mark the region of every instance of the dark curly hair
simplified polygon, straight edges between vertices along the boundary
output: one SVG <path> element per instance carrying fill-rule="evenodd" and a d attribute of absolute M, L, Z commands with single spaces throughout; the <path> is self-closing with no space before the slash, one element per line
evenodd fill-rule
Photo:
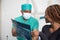
<path fill-rule="evenodd" d="M 45 12 L 45 14 L 46 14 L 54 21 L 58 23 L 60 23 L 60 5 L 56 4 L 54 5 L 52 5 L 48 7 L 47 8 Z"/>

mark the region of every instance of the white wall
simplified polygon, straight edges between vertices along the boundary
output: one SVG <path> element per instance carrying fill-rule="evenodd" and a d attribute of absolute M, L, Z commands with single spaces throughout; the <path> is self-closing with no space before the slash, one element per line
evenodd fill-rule
<path fill-rule="evenodd" d="M 16 16 L 19 15 L 20 15 L 19 12 L 20 2 L 17 0 L 2 0 L 2 40 L 7 40 L 7 36 L 8 36 L 8 40 L 17 40 L 11 35 L 11 31 L 12 25 L 11 27 L 12 22 L 11 24 L 11 18 Z"/>
<path fill-rule="evenodd" d="M 0 40 L 1 40 L 1 0 L 0 1 Z"/>
<path fill-rule="evenodd" d="M 2 32 L 0 33 L 2 33 L 1 37 L 2 35 L 2 40 L 7 40 L 7 36 L 8 36 L 8 40 L 18 40 L 16 38 L 11 35 L 11 31 L 12 27 L 11 18 L 14 18 L 21 15 L 20 10 L 22 9 L 20 7 L 22 3 L 26 3 L 26 0 L 2 0 L 1 4 L 2 10 L 2 18 L 1 16 L 2 20 L 2 25 L 1 29 L 2 27 Z M 36 2 L 32 5 L 36 4 L 37 9 L 36 7 L 37 11 L 38 12 L 34 13 L 35 8 L 34 7 L 32 12 L 35 17 L 36 18 L 37 18 L 40 24 L 39 29 L 41 31 L 43 25 L 45 25 L 45 20 L 44 19 L 40 20 L 40 16 L 45 14 L 44 13 L 44 12 L 47 6 L 47 1 L 49 0 L 37 0 L 39 1 L 35 0 L 33 1 Z M 28 2 L 32 4 L 31 1 L 31 0 Z"/>
<path fill-rule="evenodd" d="M 56 4 L 60 4 L 60 0 L 49 0 L 48 2 L 48 6 L 51 5 Z"/>

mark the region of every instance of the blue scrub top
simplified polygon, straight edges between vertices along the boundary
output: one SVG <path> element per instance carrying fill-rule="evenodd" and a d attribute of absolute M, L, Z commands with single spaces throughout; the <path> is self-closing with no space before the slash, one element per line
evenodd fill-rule
<path fill-rule="evenodd" d="M 30 25 L 31 31 L 36 30 L 38 30 L 39 24 L 37 20 L 35 18 L 31 17 L 27 20 L 25 20 L 24 21 L 23 16 L 18 16 L 20 17 L 15 18 L 16 21 L 26 24 Z M 24 38 L 22 37 L 18 37 L 17 35 L 17 39 L 20 40 L 24 40 Z M 15 26 L 12 27 L 15 28 Z"/>

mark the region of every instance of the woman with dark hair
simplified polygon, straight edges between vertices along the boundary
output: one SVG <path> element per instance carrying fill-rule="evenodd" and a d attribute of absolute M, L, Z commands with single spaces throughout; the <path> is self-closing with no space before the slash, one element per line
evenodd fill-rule
<path fill-rule="evenodd" d="M 60 40 L 60 5 L 56 4 L 54 5 L 52 5 L 47 8 L 45 12 L 45 16 L 46 22 L 48 22 L 52 24 L 50 25 L 45 25 L 42 30 L 43 34 L 44 33 L 48 39 L 49 40 Z"/>

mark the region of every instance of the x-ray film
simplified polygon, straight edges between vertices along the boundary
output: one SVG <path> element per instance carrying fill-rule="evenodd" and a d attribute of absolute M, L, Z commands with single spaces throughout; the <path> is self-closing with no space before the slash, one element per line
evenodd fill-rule
<path fill-rule="evenodd" d="M 25 38 L 27 40 L 31 40 L 31 32 L 30 25 L 18 22 L 18 21 L 12 19 L 12 22 L 15 27 L 16 25 L 16 28 L 17 36 L 21 36 Z"/>

